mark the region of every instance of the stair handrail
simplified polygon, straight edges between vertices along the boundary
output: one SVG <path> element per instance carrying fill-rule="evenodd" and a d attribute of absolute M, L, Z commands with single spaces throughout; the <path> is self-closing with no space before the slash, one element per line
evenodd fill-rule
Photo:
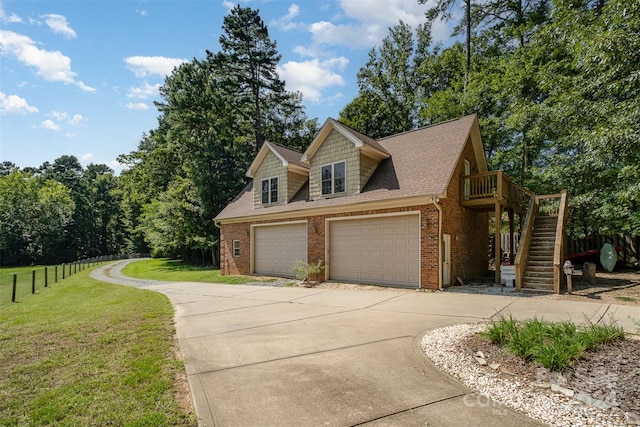
<path fill-rule="evenodd" d="M 567 191 L 563 189 L 559 195 L 560 201 L 558 209 L 558 219 L 556 229 L 554 249 L 554 259 L 553 263 L 554 279 L 554 294 L 559 294 L 561 282 L 563 278 L 562 270 L 566 244 L 565 239 L 565 225 L 568 213 L 567 204 Z"/>
<path fill-rule="evenodd" d="M 533 227 L 538 212 L 539 200 L 537 196 L 535 196 L 530 198 L 524 225 L 522 233 L 520 237 L 520 241 L 515 260 L 516 282 L 516 291 L 521 292 L 522 283 L 526 266 L 528 259 L 529 248 L 533 231 Z"/>

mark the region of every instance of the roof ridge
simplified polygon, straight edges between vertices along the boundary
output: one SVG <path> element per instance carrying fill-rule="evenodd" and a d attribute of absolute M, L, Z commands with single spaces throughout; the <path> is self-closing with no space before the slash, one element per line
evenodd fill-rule
<path fill-rule="evenodd" d="M 434 127 L 447 124 L 453 122 L 462 120 L 470 117 L 477 116 L 476 112 L 468 115 L 462 116 L 454 119 L 450 119 L 445 121 L 432 124 L 423 126 L 418 128 L 390 135 L 376 139 L 377 142 L 387 139 L 393 138 L 410 133 L 423 130 Z"/>
<path fill-rule="evenodd" d="M 338 120 L 332 119 L 339 125 L 343 127 L 364 143 L 384 153 L 389 154 L 387 150 L 383 146 L 379 145 L 376 139 L 360 132 L 354 129 Z"/>
<path fill-rule="evenodd" d="M 301 154 L 302 156 L 302 152 L 297 150 L 283 145 L 279 143 L 274 142 L 269 140 L 265 140 L 265 142 L 269 143 L 271 145 L 281 148 L 283 148 L 290 151 Z"/>

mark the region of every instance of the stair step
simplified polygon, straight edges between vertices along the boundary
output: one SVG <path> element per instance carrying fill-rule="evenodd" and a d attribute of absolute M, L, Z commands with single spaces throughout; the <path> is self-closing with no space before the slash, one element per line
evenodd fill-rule
<path fill-rule="evenodd" d="M 524 293 L 528 293 L 547 294 L 552 294 L 553 292 L 553 288 L 548 289 L 536 288 L 528 288 L 522 287 L 521 290 Z"/>
<path fill-rule="evenodd" d="M 554 245 L 546 244 L 547 245 L 537 244 L 539 245 L 534 245 L 529 247 L 529 252 L 545 252 L 547 251 L 552 252 L 556 249 Z"/>
<path fill-rule="evenodd" d="M 540 255 L 536 254 L 529 254 L 528 263 L 533 263 L 534 265 L 537 261 L 538 264 L 545 265 L 553 264 L 553 253 L 549 254 Z"/>
<path fill-rule="evenodd" d="M 540 277 L 553 278 L 554 273 L 552 268 L 548 268 L 544 269 L 540 268 L 536 270 L 530 269 L 532 268 L 527 268 L 524 274 L 524 278 L 531 277 Z"/>
<path fill-rule="evenodd" d="M 530 247 L 529 253 L 532 254 L 532 253 L 541 254 L 549 254 L 547 253 L 553 254 L 555 249 L 553 247 L 545 246 L 537 246 L 533 247 Z"/>
<path fill-rule="evenodd" d="M 537 289 L 549 289 L 553 290 L 553 282 L 537 282 L 529 281 L 527 282 L 523 281 L 522 288 Z"/>

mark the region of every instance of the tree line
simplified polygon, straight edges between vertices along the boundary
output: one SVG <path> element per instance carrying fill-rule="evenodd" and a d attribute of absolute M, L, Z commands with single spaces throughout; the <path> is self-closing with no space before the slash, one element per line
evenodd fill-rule
<path fill-rule="evenodd" d="M 636 236 L 640 233 L 640 3 L 620 0 L 439 0 L 427 10 L 425 23 L 414 30 L 402 22 L 390 30 L 382 45 L 371 50 L 368 62 L 358 72 L 359 95 L 340 112 L 340 120 L 364 134 L 383 136 L 474 113 L 478 116 L 490 169 L 502 169 L 520 184 L 539 194 L 549 194 L 567 188 L 570 198 L 569 233 L 577 237 L 594 234 L 623 233 Z M 432 42 L 431 26 L 439 19 L 452 20 L 456 16 L 463 16 L 456 24 L 454 35 L 464 35 L 464 41 L 445 47 Z"/>
<path fill-rule="evenodd" d="M 569 234 L 577 236 L 606 232 L 640 235 L 640 134 L 640 71 L 640 3 L 617 0 L 439 0 L 426 11 L 424 24 L 414 28 L 400 21 L 377 46 L 357 74 L 359 94 L 341 110 L 339 120 L 367 135 L 381 137 L 473 113 L 478 115 L 490 169 L 504 170 L 518 183 L 540 194 L 570 190 Z M 299 93 L 287 91 L 276 70 L 281 56 L 257 10 L 237 6 L 224 18 L 219 52 L 210 52 L 174 69 L 160 89 L 158 126 L 142 136 L 136 150 L 118 157 L 125 169 L 118 177 L 104 164 L 82 168 L 74 156 L 65 156 L 36 168 L 19 169 L 6 161 L 0 168 L 0 264 L 62 262 L 78 258 L 130 251 L 181 258 L 190 263 L 217 265 L 220 234 L 212 219 L 248 184 L 245 173 L 261 145 L 267 140 L 304 151 L 318 130 L 318 119 L 307 119 Z M 431 27 L 439 19 L 450 20 L 462 15 L 454 30 L 464 40 L 445 46 L 433 42 Z"/>

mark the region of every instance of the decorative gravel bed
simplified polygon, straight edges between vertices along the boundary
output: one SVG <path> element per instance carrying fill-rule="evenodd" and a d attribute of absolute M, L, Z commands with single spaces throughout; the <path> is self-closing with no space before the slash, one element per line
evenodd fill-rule
<path fill-rule="evenodd" d="M 630 340 L 602 347 L 597 351 L 575 362 L 571 369 L 558 374 L 525 362 L 476 335 L 487 328 L 487 323 L 457 325 L 434 330 L 423 337 L 422 348 L 426 356 L 437 366 L 445 372 L 481 394 L 482 398 L 465 401 L 465 404 L 486 406 L 492 404 L 488 398 L 522 412 L 535 419 L 552 426 L 617 426 L 640 425 L 640 340 Z"/>

